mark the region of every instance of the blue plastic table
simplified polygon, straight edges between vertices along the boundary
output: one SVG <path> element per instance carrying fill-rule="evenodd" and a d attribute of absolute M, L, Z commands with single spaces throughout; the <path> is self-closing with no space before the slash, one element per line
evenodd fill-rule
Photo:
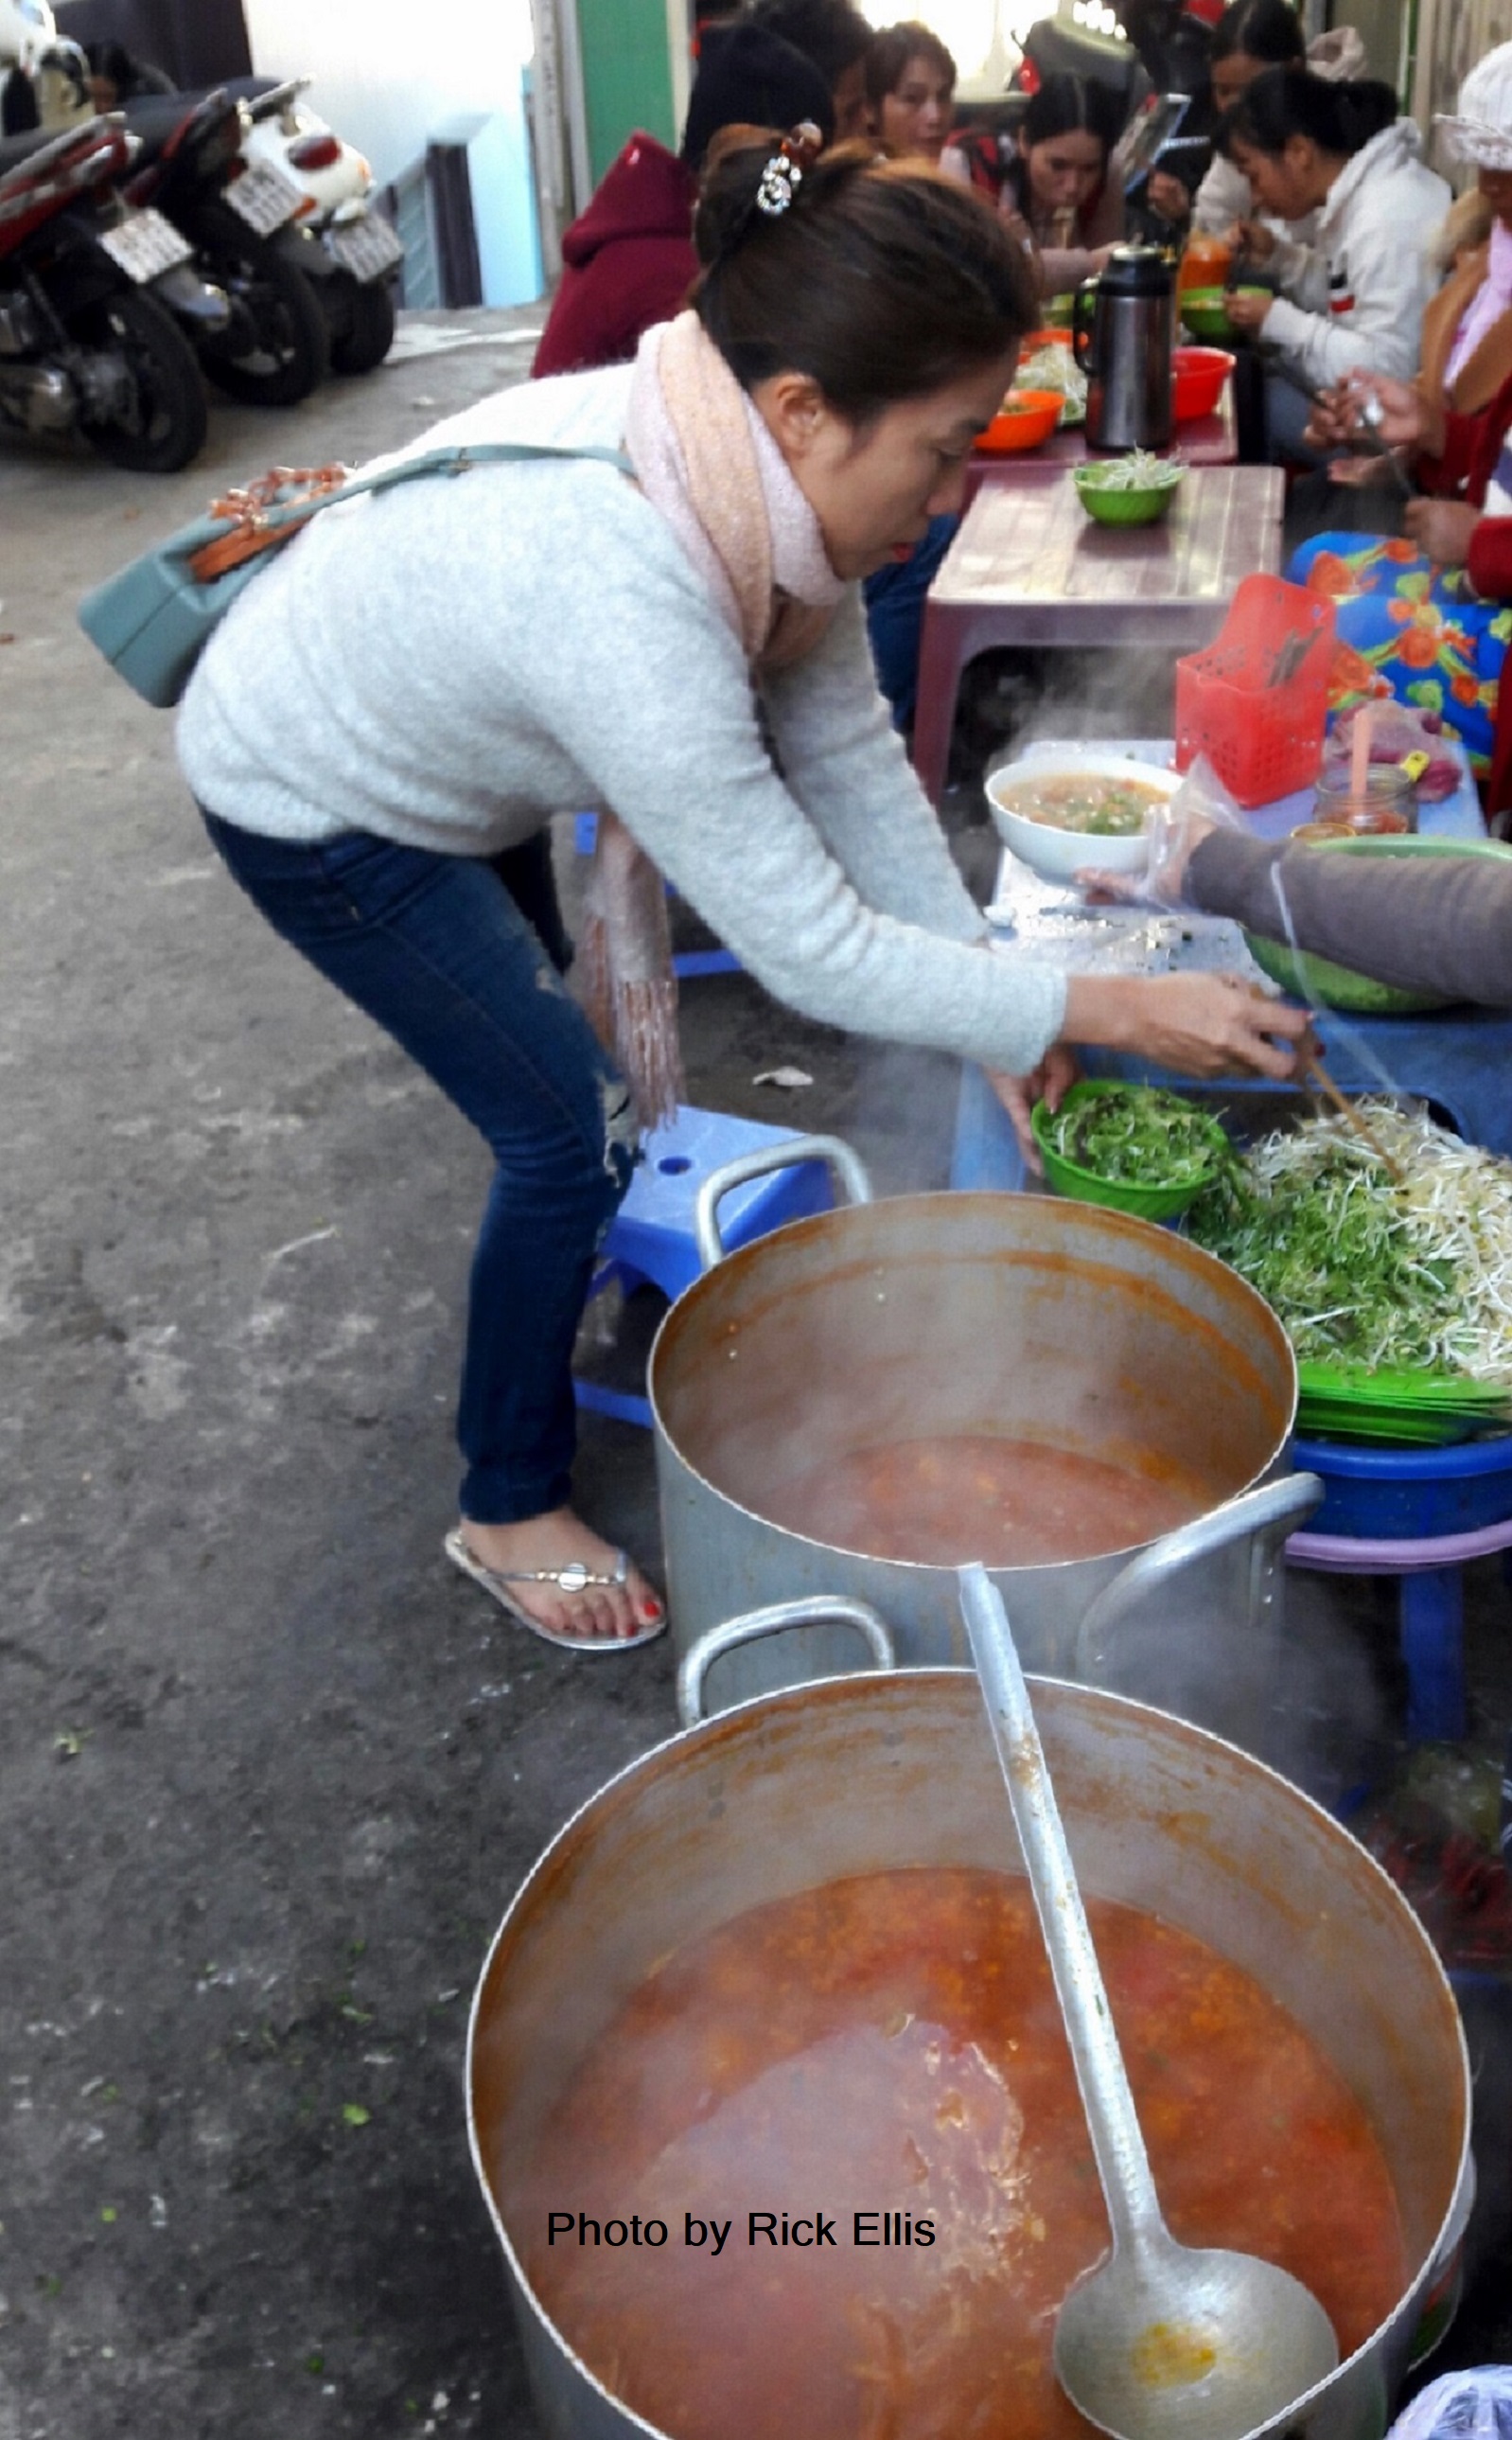
<path fill-rule="evenodd" d="M 1512 1157 L 1512 1012 L 1461 1009 L 1421 1015 L 1365 1019 L 1325 1011 L 1316 1025 L 1327 1068 L 1346 1093 L 1382 1089 L 1382 1072 L 1399 1089 L 1437 1104 L 1465 1139 Z M 1076 910 L 1076 894 L 1040 881 L 1005 852 L 994 907 L 1020 937 L 1004 950 L 1082 971 L 1154 971 L 1250 966 L 1236 925 L 1188 914 L 1137 916 L 1118 909 L 1094 920 Z M 950 1182 L 956 1187 L 1023 1188 L 1026 1173 L 1010 1124 L 979 1068 L 968 1065 L 963 1073 Z M 1420 828 L 1425 834 L 1485 836 L 1478 800 L 1467 770 L 1453 798 L 1421 810 Z M 1305 789 L 1246 816 L 1256 835 L 1282 838 L 1311 815 L 1312 792 Z M 1176 1085 L 1190 1081 L 1128 1055 L 1093 1050 L 1084 1055 L 1088 1071 Z M 1169 741 L 1099 742 L 1100 749 L 1169 765 Z M 1241 1076 L 1222 1079 L 1213 1090 L 1275 1093 L 1268 1080 Z M 1065 758 L 1066 745 L 1047 742 L 1029 749 L 1025 759 Z"/>

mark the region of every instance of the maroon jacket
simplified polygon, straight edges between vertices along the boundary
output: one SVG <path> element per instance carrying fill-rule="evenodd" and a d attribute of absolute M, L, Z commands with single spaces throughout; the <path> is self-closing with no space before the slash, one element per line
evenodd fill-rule
<path fill-rule="evenodd" d="M 639 131 L 631 136 L 562 241 L 563 275 L 531 368 L 536 378 L 582 370 L 631 359 L 645 330 L 678 314 L 698 269 L 691 235 L 695 185 L 687 167 L 651 136 Z"/>
<path fill-rule="evenodd" d="M 1481 507 L 1504 443 L 1512 437 L 1512 382 L 1510 378 L 1490 404 L 1473 416 L 1448 411 L 1444 450 L 1438 458 L 1418 458 L 1414 470 L 1421 488 L 1435 496 L 1462 497 L 1471 506 Z M 1512 516 L 1485 516 L 1474 533 L 1468 556 L 1468 573 L 1476 592 L 1485 599 L 1512 603 Z M 1499 690 L 1491 772 L 1485 788 L 1485 804 L 1488 820 L 1512 809 L 1512 671 L 1504 665 Z"/>

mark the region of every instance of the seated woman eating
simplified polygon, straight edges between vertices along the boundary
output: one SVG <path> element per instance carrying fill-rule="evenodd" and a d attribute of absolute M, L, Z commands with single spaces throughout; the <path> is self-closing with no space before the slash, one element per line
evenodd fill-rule
<path fill-rule="evenodd" d="M 1426 241 L 1450 206 L 1448 184 L 1424 167 L 1417 128 L 1398 115 L 1396 94 L 1383 82 L 1329 83 L 1305 67 L 1272 68 L 1250 84 L 1219 130 L 1222 151 L 1248 180 L 1261 211 L 1291 224 L 1318 213 L 1315 247 L 1278 239 L 1263 219 L 1243 224 L 1250 259 L 1279 276 L 1279 295 L 1229 297 L 1230 320 L 1277 351 L 1266 386 L 1271 457 L 1304 456 L 1310 396 L 1367 364 L 1401 379 L 1415 369 L 1431 284 Z"/>
<path fill-rule="evenodd" d="M 1210 102 L 1219 116 L 1233 109 L 1252 83 L 1272 67 L 1289 64 L 1306 65 L 1328 82 L 1358 79 L 1365 66 L 1364 45 L 1354 27 L 1337 27 L 1307 42 L 1299 11 L 1287 0 L 1232 0 L 1212 29 L 1208 54 Z M 1149 176 L 1147 194 L 1152 208 L 1178 228 L 1184 224 L 1192 234 L 1226 238 L 1256 212 L 1255 199 L 1245 177 L 1219 151 L 1211 162 L 1194 197 L 1189 197 L 1183 181 L 1156 167 Z M 1310 222 L 1303 222 L 1292 233 L 1306 243 L 1313 234 Z"/>
<path fill-rule="evenodd" d="M 1379 691 L 1441 715 L 1448 734 L 1464 745 L 1492 816 L 1512 808 L 1512 725 L 1503 742 L 1501 672 L 1512 625 L 1512 475 L 1500 462 L 1512 428 L 1512 43 L 1480 62 L 1462 88 L 1457 115 L 1438 120 L 1454 152 L 1477 169 L 1476 198 L 1490 221 L 1485 238 L 1466 251 L 1425 315 L 1422 369 L 1413 386 L 1368 374 L 1352 375 L 1313 412 L 1308 439 L 1346 453 L 1328 466 L 1333 479 L 1362 485 L 1382 475 L 1380 459 L 1347 455 L 1364 411 L 1405 458 L 1422 497 L 1409 503 L 1402 517 L 1406 540 L 1341 531 L 1321 533 L 1295 554 L 1288 574 L 1334 601 L 1339 636 L 1357 657 L 1344 664 L 1334 703 L 1341 709 Z"/>
<path fill-rule="evenodd" d="M 1116 128 L 1109 122 L 1115 112 L 1108 95 L 1086 80 L 1054 73 L 1030 99 L 1017 132 L 1017 150 L 999 196 L 999 210 L 1034 262 L 1041 296 L 1059 295 L 1100 271 L 1124 230 L 1124 197 L 1109 168 Z"/>

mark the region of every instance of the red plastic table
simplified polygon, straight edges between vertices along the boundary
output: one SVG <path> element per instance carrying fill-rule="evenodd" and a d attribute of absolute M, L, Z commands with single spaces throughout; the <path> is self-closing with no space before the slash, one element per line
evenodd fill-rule
<path fill-rule="evenodd" d="M 960 674 L 973 656 L 994 646 L 1156 647 L 1180 655 L 1211 642 L 1244 575 L 1279 571 L 1284 482 L 1279 468 L 1191 467 L 1165 518 L 1155 526 L 1121 530 L 1095 525 L 1081 509 L 1065 464 L 1038 458 L 1012 467 L 979 489 L 927 598 L 923 626 L 913 761 L 933 801 L 943 789 Z"/>

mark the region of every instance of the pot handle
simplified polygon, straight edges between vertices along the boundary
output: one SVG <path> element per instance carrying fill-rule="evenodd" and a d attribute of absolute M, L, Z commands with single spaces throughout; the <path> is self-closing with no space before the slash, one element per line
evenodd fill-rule
<path fill-rule="evenodd" d="M 1240 1495 L 1148 1546 L 1132 1559 L 1092 1603 L 1077 1631 L 1073 1662 L 1074 1675 L 1080 1682 L 1093 1683 L 1105 1660 L 1108 1635 L 1133 1604 L 1191 1564 L 1252 1534 L 1262 1538 L 1265 1548 L 1262 1564 L 1272 1563 L 1274 1543 L 1294 1529 L 1321 1504 L 1326 1487 L 1317 1474 L 1291 1473 Z"/>
<path fill-rule="evenodd" d="M 726 1622 L 701 1636 L 681 1660 L 677 1679 L 677 1705 L 681 1726 L 691 1729 L 703 1719 L 703 1692 L 706 1671 L 719 1658 L 747 1643 L 789 1628 L 829 1622 L 850 1626 L 866 1641 L 875 1669 L 890 1673 L 897 1666 L 893 1639 L 887 1625 L 870 1606 L 847 1597 L 818 1595 L 777 1603 Z"/>
<path fill-rule="evenodd" d="M 712 1269 L 725 1255 L 717 1217 L 719 1204 L 731 1190 L 770 1173 L 812 1160 L 824 1160 L 850 1204 L 867 1204 L 874 1199 L 870 1178 L 857 1153 L 842 1139 L 831 1136 L 793 1137 L 728 1161 L 710 1174 L 698 1192 L 694 1214 L 695 1240 L 703 1270 Z"/>

